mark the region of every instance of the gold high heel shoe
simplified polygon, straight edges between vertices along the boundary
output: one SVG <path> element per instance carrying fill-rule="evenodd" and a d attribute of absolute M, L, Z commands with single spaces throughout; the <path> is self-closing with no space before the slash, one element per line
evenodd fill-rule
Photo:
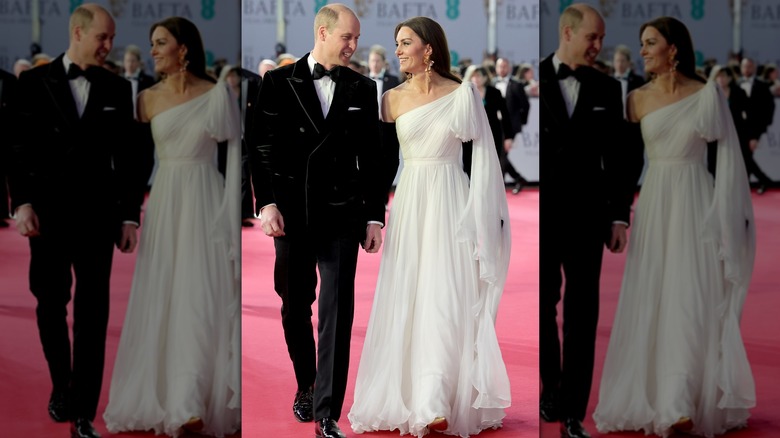
<path fill-rule="evenodd" d="M 443 431 L 447 429 L 448 428 L 448 424 L 446 418 L 442 417 L 436 417 L 432 422 L 428 424 L 428 428 L 429 430 L 438 431 Z"/>
<path fill-rule="evenodd" d="M 691 417 L 683 416 L 675 423 L 671 427 L 675 432 L 684 433 L 688 433 L 692 431 L 694 426 Z"/>
<path fill-rule="evenodd" d="M 189 432 L 199 432 L 204 428 L 204 424 L 203 420 L 199 417 L 191 417 L 187 422 L 182 425 L 182 429 Z"/>

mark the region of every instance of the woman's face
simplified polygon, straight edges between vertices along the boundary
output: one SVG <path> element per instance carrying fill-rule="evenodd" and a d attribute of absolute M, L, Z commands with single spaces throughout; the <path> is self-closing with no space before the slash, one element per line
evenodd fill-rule
<path fill-rule="evenodd" d="M 159 26 L 153 30 L 151 41 L 151 55 L 154 61 L 154 72 L 159 73 L 170 74 L 179 71 L 182 65 L 179 61 L 181 57 L 186 54 L 186 47 L 179 44 L 171 33 L 165 27 Z"/>
<path fill-rule="evenodd" d="M 722 70 L 721 69 L 715 78 L 716 83 L 723 88 L 727 87 L 730 82 L 730 78 L 727 72 L 726 72 Z"/>
<path fill-rule="evenodd" d="M 226 83 L 227 81 L 228 85 L 234 88 L 235 88 L 239 87 L 241 79 L 239 74 L 235 71 L 231 71 L 227 74 L 226 79 Z"/>
<path fill-rule="evenodd" d="M 644 60 L 646 72 L 658 74 L 668 72 L 673 66 L 670 60 L 676 54 L 677 50 L 674 45 L 669 45 L 667 41 L 658 30 L 648 25 L 642 33 L 641 38 L 641 46 L 640 55 Z"/>
<path fill-rule="evenodd" d="M 474 71 L 470 79 L 473 84 L 479 88 L 485 87 L 486 79 L 482 74 L 482 73 L 478 71 Z"/>
<path fill-rule="evenodd" d="M 399 60 L 399 69 L 401 73 L 410 73 L 414 75 L 424 72 L 427 67 L 424 61 L 425 54 L 430 55 L 431 52 L 430 45 L 424 44 L 420 37 L 409 27 L 402 27 L 399 31 L 396 37 L 396 49 L 395 53 Z"/>

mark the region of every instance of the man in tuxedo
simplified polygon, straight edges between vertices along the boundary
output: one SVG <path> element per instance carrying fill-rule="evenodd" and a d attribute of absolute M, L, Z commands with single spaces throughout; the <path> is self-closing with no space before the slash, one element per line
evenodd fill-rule
<path fill-rule="evenodd" d="M 0 69 L 0 133 L 3 133 L 0 137 L 0 228 L 7 228 L 9 223 L 5 221 L 9 218 L 9 197 L 7 187 L 7 177 L 10 170 L 12 148 L 15 146 L 16 120 L 16 106 L 17 78 L 11 73 Z"/>
<path fill-rule="evenodd" d="M 620 81 L 622 94 L 622 101 L 625 109 L 626 100 L 628 93 L 641 86 L 645 83 L 644 78 L 634 73 L 631 67 L 631 52 L 629 47 L 624 45 L 617 45 L 613 58 L 614 78 Z"/>
<path fill-rule="evenodd" d="M 590 437 L 582 425 L 591 387 L 599 303 L 599 281 L 604 243 L 613 252 L 623 252 L 627 242 L 626 234 L 635 184 L 641 170 L 641 151 L 623 136 L 625 129 L 619 82 L 591 68 L 601 49 L 605 31 L 604 21 L 598 11 L 580 2 L 567 7 L 559 19 L 559 49 L 540 63 L 540 145 L 540 370 L 542 385 L 540 413 L 544 421 L 561 421 L 561 436 L 565 438 Z M 557 311 L 564 275 L 566 287 L 563 296 L 563 350 L 558 336 Z"/>
<path fill-rule="evenodd" d="M 381 230 L 385 214 L 384 201 L 387 189 L 382 171 L 376 86 L 374 81 L 351 70 L 347 65 L 356 48 L 361 25 L 352 10 L 342 4 L 331 4 L 321 8 L 314 19 L 315 41 L 313 50 L 295 63 L 267 72 L 263 79 L 257 114 L 257 144 L 252 153 L 256 195 L 263 231 L 274 238 L 276 257 L 274 278 L 276 291 L 282 300 L 282 323 L 297 382 L 293 411 L 295 418 L 302 422 L 315 420 L 316 437 L 344 437 L 338 426 L 346 389 L 354 302 L 354 285 L 359 241 L 367 252 L 376 254 L 382 242 Z M 314 344 L 311 306 L 318 297 L 318 349 Z M 320 291 L 316 297 L 317 269 L 320 274 Z"/>
<path fill-rule="evenodd" d="M 772 123 L 775 107 L 774 98 L 767 83 L 756 77 L 756 69 L 755 62 L 749 58 L 743 58 L 740 67 L 742 77 L 739 82 L 740 87 L 744 90 L 748 98 L 748 103 L 746 111 L 746 119 L 748 142 L 742 145 L 742 152 L 749 177 L 752 173 L 760 182 L 756 193 L 763 194 L 767 188 L 773 185 L 773 181 L 763 172 L 753 158 L 753 154 L 758 146 L 761 137 Z"/>
<path fill-rule="evenodd" d="M 71 436 L 75 438 L 99 437 L 93 426 L 101 390 L 109 309 L 109 283 L 114 243 L 123 252 L 132 252 L 135 246 L 144 186 L 143 175 L 137 175 L 136 151 L 130 138 L 133 131 L 132 96 L 129 82 L 101 67 L 112 47 L 115 31 L 114 21 L 106 10 L 95 4 L 83 4 L 72 12 L 69 28 L 70 41 L 67 51 L 46 65 L 24 72 L 19 79 L 20 115 L 23 135 L 15 155 L 10 187 L 18 232 L 29 238 L 31 255 L 29 278 L 31 291 L 37 300 L 36 314 L 38 327 L 53 386 L 48 408 L 49 415 L 56 422 L 71 421 Z M 73 296 L 73 344 L 71 348 L 66 316 L 75 274 L 75 285 Z"/>
<path fill-rule="evenodd" d="M 377 85 L 377 100 L 379 105 L 381 105 L 381 98 L 384 93 L 400 84 L 399 78 L 386 72 L 386 68 L 387 64 L 386 59 L 386 50 L 381 45 L 375 45 L 371 47 L 368 59 L 369 77 L 375 81 Z"/>
<path fill-rule="evenodd" d="M 133 45 L 128 45 L 125 49 L 123 61 L 124 73 L 124 77 L 131 83 L 134 106 L 134 116 L 135 114 L 135 106 L 138 94 L 142 91 L 154 85 L 155 81 L 153 77 L 145 73 L 142 67 L 141 52 L 140 47 Z"/>
<path fill-rule="evenodd" d="M 262 82 L 261 77 L 253 72 L 241 67 L 241 82 L 240 95 L 242 135 L 242 191 L 241 210 L 242 226 L 249 227 L 255 226 L 251 220 L 254 216 L 254 210 L 252 192 L 251 166 L 249 152 L 251 145 L 256 144 L 253 137 L 254 131 L 252 122 L 254 119 L 254 113 L 258 100 L 259 92 Z"/>
<path fill-rule="evenodd" d="M 530 109 L 530 102 L 522 84 L 511 75 L 512 65 L 506 58 L 499 58 L 496 62 L 496 76 L 493 81 L 493 85 L 500 91 L 506 102 L 507 111 L 512 127 L 512 132 L 516 133 L 520 133 L 523 127 L 527 122 Z M 501 159 L 501 166 L 503 174 L 509 173 L 515 182 L 512 193 L 517 194 L 522 190 L 523 184 L 527 184 L 527 182 L 514 167 L 508 158 L 508 154 L 514 142 L 514 138 L 506 138 L 503 146 L 506 153 L 499 155 Z"/>

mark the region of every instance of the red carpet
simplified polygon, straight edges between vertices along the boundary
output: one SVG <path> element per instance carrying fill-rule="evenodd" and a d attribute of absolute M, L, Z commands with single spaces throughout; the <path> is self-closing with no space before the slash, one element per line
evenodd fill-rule
<path fill-rule="evenodd" d="M 13 221 L 9 221 L 11 228 L 0 229 L 0 334 L 0 416 L 3 422 L 0 428 L 0 436 L 13 438 L 20 437 L 69 437 L 69 425 L 52 422 L 48 415 L 47 407 L 51 386 L 48 370 L 38 335 L 35 317 L 35 300 L 28 288 L 29 249 L 27 239 L 20 236 L 14 227 Z M 95 427 L 104 438 L 119 437 L 155 437 L 153 432 L 111 434 L 106 431 L 102 416 L 108 401 L 109 386 L 128 298 L 135 261 L 135 253 L 128 255 L 115 251 L 111 283 L 111 305 L 103 386 Z M 240 432 L 230 438 L 241 437 Z M 72 305 L 67 310 L 72 316 Z M 74 230 L 74 232 L 86 232 L 86 230 Z"/>
<path fill-rule="evenodd" d="M 770 191 L 761 196 L 753 195 L 754 210 L 757 224 L 757 256 L 750 289 L 744 307 L 742 319 L 742 334 L 756 384 L 757 406 L 753 409 L 746 429 L 729 433 L 723 436 L 731 438 L 775 438 L 780 436 L 780 355 L 780 319 L 777 314 L 780 304 L 780 278 L 777 259 L 780 247 L 780 191 Z M 599 437 L 620 438 L 625 437 L 640 438 L 644 433 L 624 433 L 598 434 L 591 416 L 598 401 L 598 386 L 617 304 L 626 255 L 615 255 L 605 251 L 601 283 L 601 307 L 597 343 L 594 382 L 586 418 L 585 426 L 594 438 Z M 541 438 L 559 438 L 559 425 L 542 422 Z"/>
<path fill-rule="evenodd" d="M 312 423 L 300 424 L 293 419 L 291 407 L 296 387 L 292 366 L 284 342 L 280 316 L 280 300 L 273 289 L 272 272 L 274 260 L 272 239 L 264 235 L 259 227 L 243 231 L 243 368 L 244 408 L 243 428 L 247 436 L 265 436 L 298 438 L 313 436 Z M 510 377 L 512 393 L 512 406 L 507 411 L 503 429 L 482 432 L 481 437 L 515 437 L 538 436 L 538 292 L 538 191 L 524 191 L 518 196 L 508 195 L 513 239 L 513 244 L 509 276 L 497 318 L 497 331 L 503 355 Z M 367 254 L 361 251 L 356 282 L 356 305 L 353 332 L 349 383 L 342 417 L 339 424 L 348 437 L 364 436 L 377 438 L 399 436 L 398 432 L 387 432 L 359 435 L 352 433 L 346 414 L 352 405 L 355 376 L 369 316 L 381 254 Z"/>

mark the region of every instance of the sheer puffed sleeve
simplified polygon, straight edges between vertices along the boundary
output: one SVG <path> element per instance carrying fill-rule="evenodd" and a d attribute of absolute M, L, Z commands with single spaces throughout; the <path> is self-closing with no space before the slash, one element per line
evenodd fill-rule
<path fill-rule="evenodd" d="M 756 246 L 755 225 L 748 180 L 738 138 L 726 98 L 713 81 L 705 86 L 700 103 L 697 130 L 706 141 L 717 141 L 717 165 L 713 199 L 705 216 L 704 239 L 716 243 L 719 257 L 723 262 L 726 292 L 724 302 L 718 307 L 724 320 L 721 335 L 721 359 L 719 383 L 723 396 L 719 401 L 719 408 L 752 407 L 755 403 L 754 381 L 744 381 L 751 375 L 743 343 L 739 341 L 740 333 L 739 324 L 743 306 L 753 270 Z M 749 372 L 744 372 L 746 366 Z"/>
<path fill-rule="evenodd" d="M 452 131 L 462 142 L 473 141 L 469 196 L 465 209 L 459 220 L 457 238 L 470 243 L 479 266 L 479 298 L 473 310 L 478 322 L 475 347 L 476 361 L 480 364 L 473 368 L 483 374 L 471 376 L 478 394 L 473 407 L 507 407 L 510 399 L 509 382 L 498 376 L 506 376 L 505 370 L 492 369 L 497 366 L 504 367 L 495 333 L 495 318 L 507 275 L 511 246 L 510 224 L 504 182 L 493 138 L 482 102 L 477 90 L 471 83 L 463 83 L 454 102 Z"/>
<path fill-rule="evenodd" d="M 229 246 L 229 253 L 234 269 L 234 277 L 240 280 L 241 270 L 240 246 L 241 238 L 240 198 L 241 194 L 241 152 L 240 147 L 241 129 L 237 99 L 227 87 L 227 84 L 220 83 L 215 86 L 217 95 L 210 100 L 209 115 L 205 129 L 218 142 L 227 142 L 227 152 L 225 174 L 225 186 L 224 197 L 221 203 L 213 230 L 218 239 L 224 239 Z"/>

